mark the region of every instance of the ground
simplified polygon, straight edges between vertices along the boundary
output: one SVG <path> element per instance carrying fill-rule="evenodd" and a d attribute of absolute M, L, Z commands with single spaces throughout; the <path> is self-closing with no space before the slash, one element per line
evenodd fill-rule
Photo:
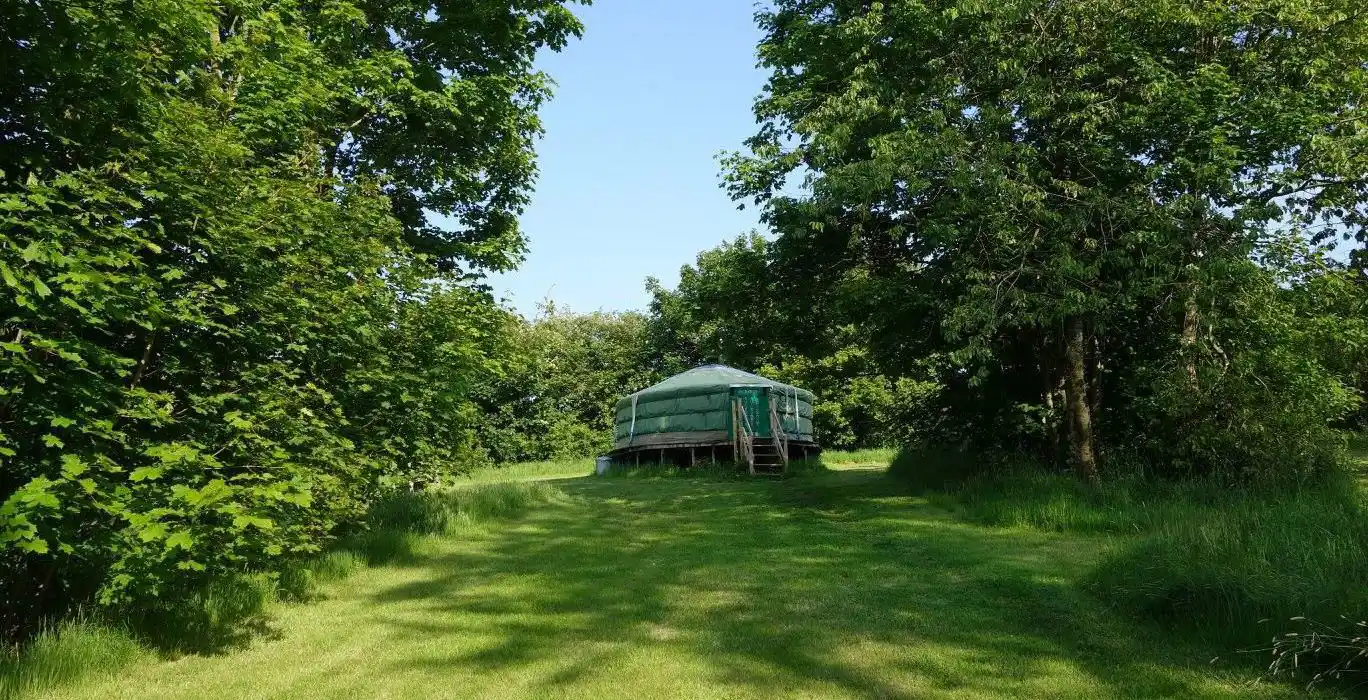
<path fill-rule="evenodd" d="M 272 637 L 223 655 L 149 663 L 108 679 L 60 689 L 54 698 L 631 698 L 1116 698 L 1285 697 L 1297 694 L 1288 686 L 1256 683 L 1250 670 L 1210 664 L 1204 651 L 1174 645 L 1157 630 L 1119 617 L 1073 584 L 1111 543 L 1105 538 L 988 528 L 965 523 L 903 490 L 876 465 L 864 464 L 827 474 L 784 480 L 594 477 L 552 479 L 564 496 L 513 521 L 475 526 L 424 543 L 410 563 L 368 569 L 329 588 L 325 601 L 279 608 Z M 520 473 L 524 477 L 555 475 L 544 468 Z"/>

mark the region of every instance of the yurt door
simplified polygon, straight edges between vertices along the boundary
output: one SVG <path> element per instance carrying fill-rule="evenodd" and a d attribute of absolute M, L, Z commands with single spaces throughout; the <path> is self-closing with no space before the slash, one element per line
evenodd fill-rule
<path fill-rule="evenodd" d="M 772 436 L 772 430 L 769 416 L 768 391 L 767 387 L 732 387 L 732 394 L 739 402 L 752 434 L 761 438 L 768 438 Z"/>

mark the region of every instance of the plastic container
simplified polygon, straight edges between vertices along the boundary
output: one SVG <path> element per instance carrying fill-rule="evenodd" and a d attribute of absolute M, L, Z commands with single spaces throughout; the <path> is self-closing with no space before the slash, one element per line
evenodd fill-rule
<path fill-rule="evenodd" d="M 612 458 L 607 456 L 599 456 L 596 460 L 596 474 L 601 476 L 607 473 L 611 469 L 612 463 Z"/>

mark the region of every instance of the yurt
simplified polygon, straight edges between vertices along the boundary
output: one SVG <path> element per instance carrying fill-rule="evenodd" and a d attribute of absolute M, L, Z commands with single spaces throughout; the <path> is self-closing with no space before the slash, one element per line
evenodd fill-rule
<path fill-rule="evenodd" d="M 723 365 L 703 365 L 620 399 L 616 404 L 613 461 L 620 464 L 651 462 L 692 465 L 708 462 L 739 462 L 753 473 L 783 471 L 789 461 L 816 455 L 820 449 L 814 438 L 812 418 L 813 396 L 812 392 Z"/>

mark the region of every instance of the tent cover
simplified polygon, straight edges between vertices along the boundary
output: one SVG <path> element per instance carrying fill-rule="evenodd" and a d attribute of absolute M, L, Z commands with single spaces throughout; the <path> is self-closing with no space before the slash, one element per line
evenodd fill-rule
<path fill-rule="evenodd" d="M 813 442 L 812 412 L 813 394 L 806 390 L 723 365 L 706 365 L 685 372 L 619 400 L 616 405 L 614 435 L 614 450 L 653 447 L 678 447 L 725 444 L 731 440 L 731 414 L 730 401 L 733 387 L 764 387 L 770 404 L 776 412 L 787 438 L 799 442 Z"/>

